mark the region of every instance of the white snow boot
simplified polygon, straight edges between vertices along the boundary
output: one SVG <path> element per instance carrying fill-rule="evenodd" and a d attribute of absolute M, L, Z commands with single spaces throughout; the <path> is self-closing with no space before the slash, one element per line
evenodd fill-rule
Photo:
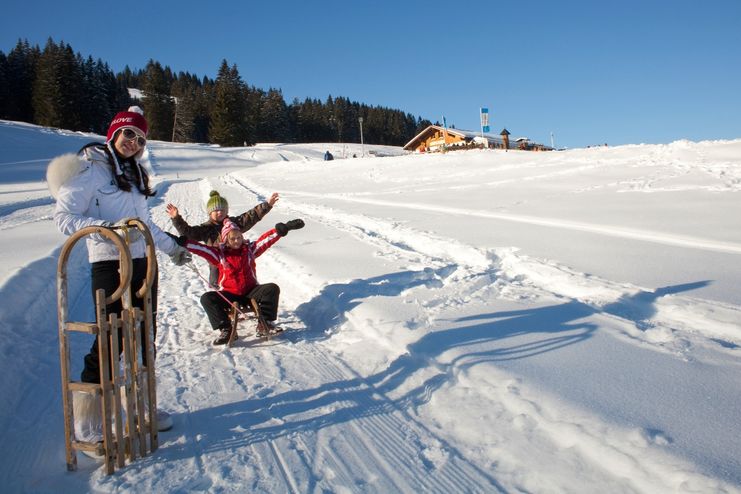
<path fill-rule="evenodd" d="M 158 432 L 169 431 L 173 426 L 173 420 L 170 414 L 163 410 L 157 409 Z"/>
<path fill-rule="evenodd" d="M 74 432 L 75 438 L 80 441 L 96 443 L 103 441 L 103 428 L 101 412 L 101 395 L 79 392 L 73 394 Z M 104 460 L 104 455 L 98 455 L 92 451 L 81 451 L 86 455 L 97 460 Z"/>

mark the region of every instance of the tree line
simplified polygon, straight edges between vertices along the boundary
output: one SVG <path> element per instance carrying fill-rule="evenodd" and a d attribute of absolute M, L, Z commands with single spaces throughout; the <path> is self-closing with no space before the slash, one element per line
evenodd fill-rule
<path fill-rule="evenodd" d="M 21 39 L 7 55 L 0 50 L 0 118 L 65 129 L 105 134 L 110 121 L 117 112 L 133 104 L 142 105 L 149 124 L 149 138 L 162 141 L 212 143 L 227 146 L 253 145 L 258 142 L 361 142 L 359 118 L 363 118 L 363 139 L 368 144 L 403 145 L 432 122 L 395 109 L 368 105 L 340 97 L 328 96 L 325 101 L 309 98 L 287 104 L 280 89 L 262 89 L 245 83 L 235 65 L 222 60 L 216 80 L 184 72 L 175 73 L 169 68 L 151 59 L 144 69 L 133 71 L 128 67 L 116 75 L 101 59 L 85 58 L 63 42 L 55 43 L 50 37 L 43 49 Z M 131 97 L 129 88 L 140 89 L 142 98 Z"/>

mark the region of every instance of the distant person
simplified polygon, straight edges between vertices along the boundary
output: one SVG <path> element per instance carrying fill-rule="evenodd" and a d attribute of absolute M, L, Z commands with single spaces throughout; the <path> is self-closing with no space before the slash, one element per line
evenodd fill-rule
<path fill-rule="evenodd" d="M 219 290 L 205 292 L 201 298 L 201 303 L 208 317 L 213 330 L 219 330 L 219 335 L 213 341 L 213 345 L 225 345 L 228 341 L 231 329 L 229 314 L 232 301 L 246 306 L 251 298 L 256 301 L 263 320 L 258 321 L 257 334 L 268 334 L 275 330 L 274 322 L 277 318 L 280 289 L 276 283 L 260 284 L 257 279 L 256 270 L 256 259 L 291 230 L 303 228 L 305 223 L 300 219 L 295 219 L 285 223 L 277 223 L 274 228 L 262 234 L 255 242 L 245 241 L 238 226 L 227 217 L 223 223 L 220 235 L 221 243 L 217 246 L 210 246 L 189 240 L 184 235 L 178 239 L 178 243 L 193 253 L 203 258 L 211 265 L 218 269 L 219 281 Z"/>
<path fill-rule="evenodd" d="M 325 161 L 329 161 L 334 159 L 333 155 L 327 150 L 324 155 L 324 159 Z"/>
<path fill-rule="evenodd" d="M 172 204 L 166 205 L 166 210 L 171 219 L 172 223 L 179 235 L 184 236 L 191 240 L 204 243 L 209 246 L 218 245 L 224 221 L 228 218 L 238 227 L 241 233 L 248 231 L 268 213 L 279 199 L 279 193 L 273 193 L 267 201 L 260 204 L 236 217 L 228 217 L 229 206 L 227 200 L 216 191 L 211 190 L 206 206 L 206 211 L 209 216 L 207 221 L 197 226 L 190 226 L 180 215 L 177 207 Z M 218 282 L 218 270 L 215 266 L 211 266 L 210 271 L 209 283 L 215 287 Z"/>
<path fill-rule="evenodd" d="M 85 146 L 75 155 L 71 154 L 58 157 L 50 163 L 47 175 L 48 186 L 57 200 L 53 219 L 62 234 L 71 235 L 86 227 L 124 225 L 129 218 L 137 218 L 148 226 L 157 248 L 169 255 L 175 264 L 182 265 L 190 259 L 190 254 L 152 222 L 146 199 L 155 195 L 150 187 L 148 174 L 139 161 L 145 149 L 148 126 L 142 110 L 135 106 L 115 115 L 109 126 L 105 143 L 92 143 Z M 117 247 L 103 236 L 88 236 L 86 241 L 89 261 L 91 265 L 91 285 L 93 296 L 98 289 L 104 289 L 106 296 L 112 295 L 120 283 L 119 268 L 120 256 Z M 99 397 L 94 397 L 86 393 L 76 393 L 73 399 L 75 419 L 75 435 L 78 440 L 96 442 L 102 440 L 102 419 L 100 415 Z M 133 263 L 133 275 L 130 283 L 134 307 L 144 308 L 144 301 L 135 295 L 145 281 L 148 263 L 145 253 L 145 240 L 137 230 L 129 230 L 129 246 Z M 101 383 L 97 337 L 85 358 L 80 380 L 87 383 Z M 172 419 L 164 412 L 158 411 L 160 431 L 172 427 Z M 108 314 L 121 314 L 123 302 L 119 299 L 105 307 Z M 151 289 L 153 315 L 157 310 L 157 277 Z M 142 335 L 142 343 L 146 357 L 146 337 Z M 119 353 L 124 346 L 119 341 Z M 156 321 L 152 321 L 156 335 Z"/>

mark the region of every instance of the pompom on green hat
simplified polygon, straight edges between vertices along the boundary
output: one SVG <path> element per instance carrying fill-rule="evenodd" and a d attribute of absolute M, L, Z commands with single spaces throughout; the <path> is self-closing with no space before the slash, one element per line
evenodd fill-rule
<path fill-rule="evenodd" d="M 228 211 L 228 201 L 224 198 L 216 191 L 212 190 L 209 195 L 210 195 L 206 205 L 207 213 L 211 214 L 210 213 L 216 210 L 221 210 Z"/>

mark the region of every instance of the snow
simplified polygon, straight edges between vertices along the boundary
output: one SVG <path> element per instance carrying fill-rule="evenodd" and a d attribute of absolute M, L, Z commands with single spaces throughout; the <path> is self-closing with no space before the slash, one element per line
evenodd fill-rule
<path fill-rule="evenodd" d="M 229 199 L 232 213 L 242 213 L 277 190 L 282 196 L 273 211 L 246 236 L 253 239 L 279 221 L 302 217 L 307 227 L 289 234 L 258 260 L 259 279 L 282 287 L 279 320 L 287 332 L 271 341 L 255 344 L 245 328 L 237 345 L 229 350 L 210 346 L 213 335 L 198 300 L 207 286 L 191 269 L 176 267 L 161 253 L 157 370 L 159 405 L 172 413 L 176 427 L 160 435 L 160 450 L 107 477 L 99 464 L 79 454 L 79 471 L 65 471 L 58 351 L 55 278 L 58 252 L 65 239 L 52 225 L 53 203 L 44 181 L 47 161 L 99 137 L 0 120 L 0 241 L 4 255 L 0 268 L 0 438 L 3 445 L 0 478 L 4 492 L 585 492 L 741 492 L 741 214 L 741 140 L 589 148 L 557 152 L 465 151 L 431 155 L 403 155 L 399 148 L 365 145 L 365 157 L 322 161 L 326 149 L 337 157 L 361 155 L 360 144 L 269 145 L 241 148 L 150 142 L 148 160 L 159 194 L 149 202 L 155 222 L 172 231 L 164 206 L 172 201 L 190 223 L 202 222 L 209 190 L 216 189 Z M 70 308 L 74 321 L 92 318 L 87 262 L 82 247 L 70 258 Z M 73 376 L 78 374 L 91 337 L 74 335 Z M 205 262 L 193 261 L 204 276 Z M 371 150 L 387 157 L 368 157 Z"/>

